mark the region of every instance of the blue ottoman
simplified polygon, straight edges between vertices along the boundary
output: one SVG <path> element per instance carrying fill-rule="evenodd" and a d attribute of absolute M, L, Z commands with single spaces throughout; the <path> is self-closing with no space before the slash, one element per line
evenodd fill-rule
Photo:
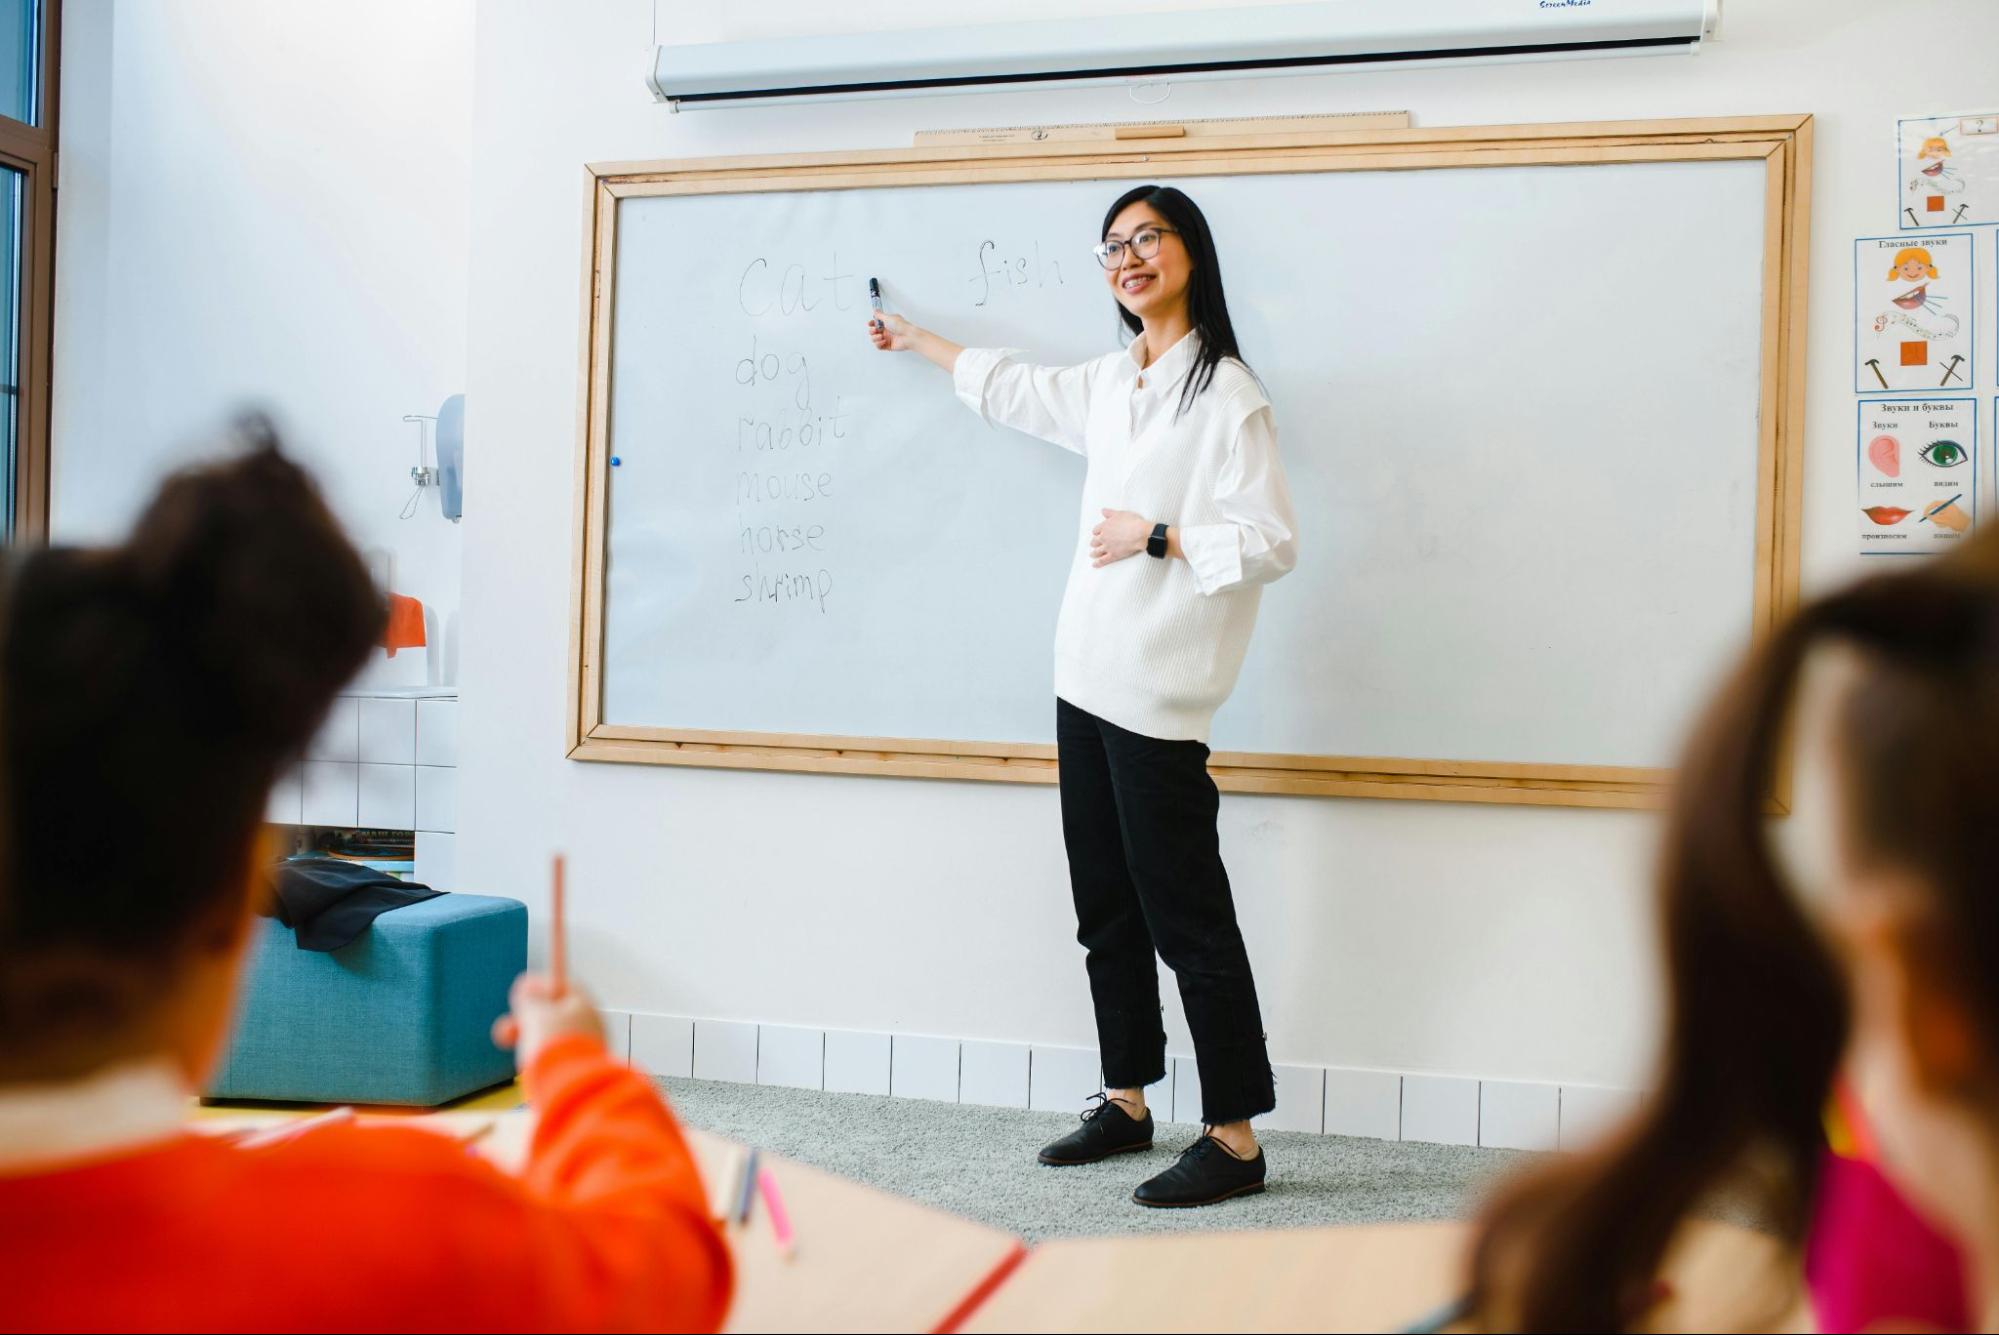
<path fill-rule="evenodd" d="M 523 904 L 509 899 L 453 893 L 383 913 L 361 937 L 333 953 L 299 950 L 291 929 L 270 918 L 255 923 L 233 1038 L 205 1094 L 214 1098 L 433 1106 L 514 1077 L 513 1055 L 492 1045 L 489 1026 L 507 1009 L 507 990 L 526 964 L 527 912 Z"/>

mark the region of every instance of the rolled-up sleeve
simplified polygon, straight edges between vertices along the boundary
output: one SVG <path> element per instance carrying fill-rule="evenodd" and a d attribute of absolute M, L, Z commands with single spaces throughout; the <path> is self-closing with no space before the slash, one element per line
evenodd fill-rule
<path fill-rule="evenodd" d="M 1051 368 L 1022 362 L 1018 350 L 967 348 L 960 353 L 953 366 L 954 387 L 959 398 L 989 422 L 1017 429 L 1084 455 L 1089 414 L 1089 363 L 1068 367 Z"/>
<path fill-rule="evenodd" d="M 1179 540 L 1202 594 L 1211 595 L 1231 589 L 1274 581 L 1294 568 L 1296 561 L 1296 523 L 1287 481 L 1277 449 L 1275 425 L 1267 403 L 1245 417 L 1237 428 L 1232 451 L 1218 474 L 1214 499 L 1224 521 L 1180 527 Z"/>

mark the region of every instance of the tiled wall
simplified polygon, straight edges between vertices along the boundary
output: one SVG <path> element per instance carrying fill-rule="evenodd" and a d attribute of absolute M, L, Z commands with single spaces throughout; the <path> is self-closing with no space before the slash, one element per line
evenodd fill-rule
<path fill-rule="evenodd" d="M 1101 1086 L 1097 1054 L 1089 1049 L 845 1031 L 607 1010 L 612 1048 L 651 1074 L 1055 1111 L 1079 1111 Z M 1636 1091 L 1352 1069 L 1276 1065 L 1277 1109 L 1257 1121 L 1258 1128 L 1371 1138 L 1532 1150 L 1581 1147 L 1638 1108 Z M 1164 1079 L 1148 1091 L 1148 1100 L 1160 1120 L 1196 1124 L 1200 1119 L 1200 1087 L 1192 1057 L 1174 1056 Z"/>
<path fill-rule="evenodd" d="M 266 818 L 273 823 L 413 830 L 416 834 L 416 879 L 437 889 L 457 889 L 455 869 L 457 710 L 456 698 L 385 695 L 344 695 L 338 698 L 298 768 L 282 778 L 272 791 Z"/>

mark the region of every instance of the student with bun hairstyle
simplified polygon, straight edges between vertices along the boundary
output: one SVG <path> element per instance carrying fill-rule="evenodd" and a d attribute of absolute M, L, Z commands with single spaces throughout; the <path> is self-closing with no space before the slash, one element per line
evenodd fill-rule
<path fill-rule="evenodd" d="M 1781 1232 L 1807 1261 L 1821 1329 L 1999 1329 L 1999 968 L 1999 534 L 1989 534 L 1947 557 L 1867 580 L 1808 604 L 1749 658 L 1708 712 L 1681 769 L 1660 876 L 1670 1023 L 1659 1084 L 1639 1115 L 1599 1151 L 1554 1163 L 1505 1192 L 1488 1211 L 1474 1259 L 1472 1293 L 1484 1329 L 1611 1330 L 1640 1327 L 1662 1256 L 1684 1220 L 1723 1189 Z M 1822 823 L 1796 815 L 1780 862 L 1763 804 L 1782 744 L 1794 731 L 1828 787 Z M 1824 1133 L 1829 1102 L 1864 1129 L 1865 1171 Z M 1743 1313 L 1744 1330 L 1780 1315 L 1797 1282 L 1777 1275 L 1767 1311 Z"/>
<path fill-rule="evenodd" d="M 526 975 L 514 985 L 510 1022 L 537 1128 L 522 1175 L 504 1175 L 447 1137 L 413 1128 L 330 1126 L 257 1150 L 185 1132 L 190 1101 L 222 1048 L 251 921 L 273 853 L 259 833 L 267 792 L 369 652 L 384 617 L 380 596 L 311 482 L 260 429 L 241 458 L 170 478 L 120 547 L 34 551 L 8 572 L 0 669 L 5 835 L 0 877 L 0 1323 L 14 1329 L 718 1329 L 731 1290 L 730 1262 L 676 1123 L 647 1079 L 610 1058 L 588 1000 Z"/>

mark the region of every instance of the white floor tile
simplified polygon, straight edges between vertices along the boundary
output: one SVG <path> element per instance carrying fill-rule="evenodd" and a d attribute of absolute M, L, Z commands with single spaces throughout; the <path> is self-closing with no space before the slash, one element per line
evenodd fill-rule
<path fill-rule="evenodd" d="M 1466 1078 L 1412 1074 L 1403 1077 L 1402 1112 L 1400 1138 L 1404 1140 L 1475 1146 L 1478 1142 L 1479 1081 Z"/>
<path fill-rule="evenodd" d="M 1323 1068 L 1273 1064 L 1276 1106 L 1272 1112 L 1254 1120 L 1258 1129 L 1321 1133 L 1324 1129 L 1325 1101 L 1325 1072 Z"/>
<path fill-rule="evenodd" d="M 765 1024 L 759 1026 L 756 1083 L 761 1085 L 816 1089 L 824 1088 L 824 1059 L 825 1033 L 821 1030 Z"/>
<path fill-rule="evenodd" d="M 451 891 L 459 890 L 455 861 L 455 835 L 430 832 L 417 832 L 415 836 L 415 876 L 419 882 L 433 889 Z"/>
<path fill-rule="evenodd" d="M 1479 1144 L 1484 1147 L 1550 1151 L 1556 1148 L 1559 1135 L 1560 1090 L 1557 1085 L 1506 1081 L 1484 1081 L 1480 1083 Z"/>
<path fill-rule="evenodd" d="M 1639 1110 L 1640 1099 L 1637 1091 L 1593 1086 L 1561 1086 L 1558 1146 L 1564 1150 L 1587 1149 Z"/>
<path fill-rule="evenodd" d="M 828 1029 L 825 1034 L 824 1059 L 824 1088 L 829 1091 L 859 1093 L 886 1096 L 891 1092 L 891 1040 L 889 1035 Z"/>
<path fill-rule="evenodd" d="M 959 1101 L 964 1103 L 1023 1108 L 1027 1107 L 1029 1096 L 1029 1047 L 1025 1045 L 980 1041 L 966 1041 L 961 1044 Z"/>
<path fill-rule="evenodd" d="M 1200 1124 L 1202 1117 L 1201 1088 L 1196 1060 L 1191 1057 L 1172 1057 L 1170 1061 L 1172 1085 L 1170 1122 Z"/>
<path fill-rule="evenodd" d="M 694 1074 L 695 1021 L 687 1018 L 633 1012 L 630 1033 L 630 1061 L 653 1076 L 686 1077 Z M 752 1075 L 754 1070 L 754 1037 L 752 1033 L 750 1056 Z"/>
<path fill-rule="evenodd" d="M 301 819 L 303 824 L 351 828 L 357 824 L 359 781 L 357 763 L 307 761 L 300 766 L 303 784 Z"/>
<path fill-rule="evenodd" d="M 897 1034 L 891 1040 L 891 1093 L 895 1096 L 954 1102 L 959 1100 L 959 1041 L 954 1039 Z"/>
<path fill-rule="evenodd" d="M 291 769 L 280 775 L 271 789 L 266 806 L 265 821 L 276 824 L 296 825 L 301 823 L 303 796 L 303 778 L 299 770 Z"/>
<path fill-rule="evenodd" d="M 1094 1049 L 1034 1045 L 1032 1049 L 1029 1108 L 1040 1111 L 1080 1112 L 1089 1106 L 1089 1095 L 1103 1091 L 1100 1057 Z"/>
<path fill-rule="evenodd" d="M 1332 1068 L 1327 1071 L 1324 1130 L 1326 1134 L 1389 1140 L 1401 1139 L 1402 1077 L 1397 1073 L 1371 1070 Z"/>
<path fill-rule="evenodd" d="M 613 1010 L 601 1010 L 600 1015 L 605 1028 L 606 1046 L 611 1055 L 620 1060 L 628 1061 L 630 1052 L 631 1016 L 629 1012 Z"/>
<path fill-rule="evenodd" d="M 415 829 L 415 770 L 412 765 L 363 763 L 358 764 L 358 823 L 363 826 L 402 830 Z"/>
<path fill-rule="evenodd" d="M 697 1020 L 694 1026 L 692 1075 L 696 1078 L 754 1084 L 757 1076 L 758 1026 L 749 1022 L 714 1020 Z"/>

